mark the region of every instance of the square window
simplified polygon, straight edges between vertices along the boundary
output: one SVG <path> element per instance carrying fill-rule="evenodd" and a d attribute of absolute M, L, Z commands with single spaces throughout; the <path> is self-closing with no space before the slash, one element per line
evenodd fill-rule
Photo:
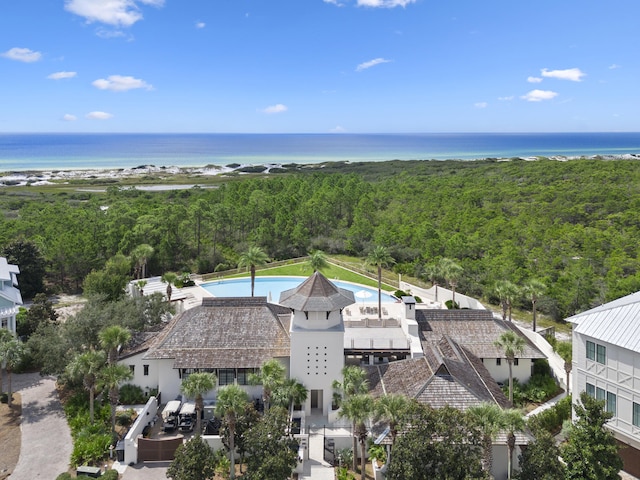
<path fill-rule="evenodd" d="M 149 374 L 149 365 L 143 365 L 143 372 L 144 376 L 148 376 Z"/>
<path fill-rule="evenodd" d="M 606 394 L 605 390 L 598 387 L 596 389 L 596 399 L 599 400 L 605 400 L 606 398 Z"/>
<path fill-rule="evenodd" d="M 499 366 L 501 365 L 501 358 L 497 358 L 496 361 L 496 365 Z"/>
<path fill-rule="evenodd" d="M 606 364 L 606 347 L 600 344 L 596 345 L 597 349 L 596 354 L 596 360 L 597 362 L 602 364 Z"/>
<path fill-rule="evenodd" d="M 513 366 L 514 364 L 514 366 L 518 366 L 519 364 L 519 360 L 518 358 L 514 358 Z"/>
<path fill-rule="evenodd" d="M 586 353 L 587 359 L 594 360 L 595 360 L 595 343 L 591 342 L 592 341 L 587 341 L 586 344 Z"/>
<path fill-rule="evenodd" d="M 229 385 L 234 383 L 235 377 L 235 373 L 234 369 L 219 369 L 218 374 L 218 382 L 220 386 Z"/>
<path fill-rule="evenodd" d="M 129 370 L 130 368 L 131 373 L 135 375 L 135 365 L 129 365 Z"/>

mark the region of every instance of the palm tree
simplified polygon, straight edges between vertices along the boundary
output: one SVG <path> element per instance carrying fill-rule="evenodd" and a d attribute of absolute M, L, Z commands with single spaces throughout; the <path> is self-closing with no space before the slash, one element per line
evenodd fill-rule
<path fill-rule="evenodd" d="M 509 401 L 513 404 L 513 377 L 512 368 L 516 355 L 523 353 L 526 343 L 523 337 L 517 334 L 512 330 L 508 330 L 501 334 L 499 338 L 494 343 L 495 346 L 502 349 L 508 362 L 509 372 Z"/>
<path fill-rule="evenodd" d="M 123 346 L 127 344 L 131 338 L 131 334 L 129 330 L 118 325 L 113 325 L 105 328 L 99 332 L 99 338 L 101 346 L 106 350 L 108 355 L 107 360 L 109 365 L 113 365 L 117 363 L 119 352 Z"/>
<path fill-rule="evenodd" d="M 167 300 L 170 305 L 172 293 L 172 286 L 176 281 L 178 279 L 178 275 L 174 272 L 165 272 L 161 277 L 162 282 L 167 284 L 166 291 Z"/>
<path fill-rule="evenodd" d="M 144 295 L 144 288 L 147 284 L 148 282 L 145 280 L 138 280 L 136 283 L 136 284 L 139 289 L 141 297 L 142 296 Z"/>
<path fill-rule="evenodd" d="M 259 371 L 249 375 L 249 383 L 256 385 L 262 384 L 263 388 L 263 399 L 265 410 L 268 410 L 270 406 L 272 394 L 274 390 L 285 382 L 286 378 L 286 370 L 283 364 L 275 359 L 270 359 L 263 363 Z"/>
<path fill-rule="evenodd" d="M 512 479 L 513 461 L 513 453 L 515 449 L 516 438 L 515 433 L 524 430 L 525 426 L 525 420 L 520 410 L 516 409 L 509 409 L 502 412 L 503 418 L 503 425 L 507 432 L 508 460 L 508 479 Z"/>
<path fill-rule="evenodd" d="M 302 404 L 307 400 L 308 394 L 307 388 L 301 383 L 293 378 L 284 380 L 282 384 L 278 385 L 272 394 L 272 403 L 287 409 L 289 410 L 289 415 L 292 415 L 294 406 Z"/>
<path fill-rule="evenodd" d="M 367 374 L 365 370 L 358 366 L 352 365 L 347 365 L 342 370 L 343 381 L 334 380 L 332 385 L 335 392 L 334 397 L 337 404 L 341 407 L 350 397 L 368 393 L 368 385 Z M 357 471 L 357 440 L 354 433 L 353 440 L 353 470 Z M 353 433 L 357 429 L 354 421 L 352 424 Z"/>
<path fill-rule="evenodd" d="M 425 265 L 424 270 L 425 268 L 425 273 L 434 287 L 435 287 L 435 301 L 438 302 L 438 287 L 440 278 L 442 274 L 440 266 L 440 262 L 436 262 L 431 264 Z"/>
<path fill-rule="evenodd" d="M 235 479 L 235 444 L 234 439 L 237 419 L 244 411 L 246 405 L 249 400 L 246 392 L 236 385 L 229 385 L 220 389 L 218 395 L 215 409 L 216 415 L 224 420 L 229 430 L 230 479 Z"/>
<path fill-rule="evenodd" d="M 532 323 L 532 327 L 534 332 L 536 331 L 537 309 L 536 310 L 537 301 L 541 295 L 543 295 L 546 289 L 546 285 L 542 282 L 536 279 L 529 279 L 523 287 L 523 293 L 527 295 L 532 304 L 533 319 Z"/>
<path fill-rule="evenodd" d="M 326 254 L 320 250 L 314 250 L 309 253 L 309 259 L 307 263 L 312 269 L 314 273 L 318 271 L 321 271 L 329 266 Z"/>
<path fill-rule="evenodd" d="M 89 393 L 90 413 L 90 423 L 94 424 L 94 399 L 99 379 L 100 371 L 105 365 L 106 360 L 104 352 L 100 351 L 90 350 L 76 355 L 66 369 L 67 373 L 73 378 L 81 378 L 84 386 Z"/>
<path fill-rule="evenodd" d="M 388 394 L 376 399 L 374 406 L 374 420 L 377 421 L 381 420 L 388 425 L 391 436 L 391 448 L 393 449 L 398 432 L 398 425 L 407 409 L 410 403 L 408 397 L 400 394 Z"/>
<path fill-rule="evenodd" d="M 135 269 L 134 267 L 136 279 L 147 278 L 147 272 L 146 268 L 149 258 L 153 255 L 154 251 L 153 247 L 148 244 L 141 244 L 134 248 L 131 254 L 134 261 Z"/>
<path fill-rule="evenodd" d="M 252 246 L 239 257 L 238 268 L 246 268 L 250 269 L 251 279 L 251 296 L 254 297 L 254 290 L 256 267 L 266 264 L 269 260 L 267 254 L 258 246 Z"/>
<path fill-rule="evenodd" d="M 394 263 L 395 261 L 388 251 L 386 247 L 382 246 L 376 246 L 369 254 L 366 261 L 370 265 L 377 267 L 378 291 L 378 317 L 380 320 L 382 315 L 381 302 L 381 294 L 382 272 L 382 268 Z"/>
<path fill-rule="evenodd" d="M 447 282 L 452 291 L 452 308 L 456 308 L 455 295 L 457 283 L 461 276 L 463 272 L 463 267 L 453 260 L 448 258 L 442 258 L 439 263 L 440 272 Z"/>
<path fill-rule="evenodd" d="M 568 396 L 570 392 L 570 374 L 572 370 L 572 342 L 563 341 L 561 342 L 557 342 L 554 346 L 554 350 L 564 361 L 564 368 L 566 376 L 566 395 Z"/>
<path fill-rule="evenodd" d="M 203 399 L 204 394 L 212 390 L 216 385 L 217 380 L 215 374 L 204 372 L 192 373 L 182 382 L 180 389 L 183 394 L 189 398 L 195 398 L 196 420 L 196 435 L 200 435 L 201 431 L 201 422 L 202 412 L 204 408 Z"/>
<path fill-rule="evenodd" d="M 507 321 L 507 313 L 509 317 L 509 321 L 511 321 L 511 313 L 512 305 L 514 298 L 517 294 L 517 286 L 508 280 L 498 280 L 494 286 L 494 291 L 499 297 L 502 309 L 502 313 L 503 321 Z"/>
<path fill-rule="evenodd" d="M 493 441 L 502 428 L 504 428 L 504 417 L 502 409 L 496 404 L 490 403 L 482 403 L 482 404 L 471 407 L 466 411 L 471 424 L 478 428 L 480 432 L 483 453 L 482 464 L 483 469 L 491 479 L 491 473 L 493 460 L 492 451 L 492 445 Z"/>
<path fill-rule="evenodd" d="M 101 370 L 98 383 L 100 389 L 104 389 L 108 391 L 108 396 L 111 408 L 111 420 L 112 432 L 115 433 L 115 424 L 116 410 L 119 400 L 119 387 L 122 382 L 129 380 L 133 377 L 133 374 L 128 366 L 120 364 L 109 364 Z"/>
<path fill-rule="evenodd" d="M 0 344 L 0 366 L 3 362 L 6 368 L 8 385 L 7 389 L 8 395 L 8 406 L 11 407 L 12 403 L 12 371 L 20 364 L 25 353 L 25 348 L 22 342 L 13 337 L 5 341 Z"/>
<path fill-rule="evenodd" d="M 342 404 L 339 416 L 351 420 L 354 426 L 353 434 L 355 439 L 359 441 L 361 448 L 361 480 L 365 480 L 366 476 L 366 442 L 368 432 L 366 424 L 373 411 L 374 402 L 371 396 L 367 394 L 357 394 L 347 398 Z M 357 465 L 357 456 L 355 448 L 354 451 L 354 465 Z"/>

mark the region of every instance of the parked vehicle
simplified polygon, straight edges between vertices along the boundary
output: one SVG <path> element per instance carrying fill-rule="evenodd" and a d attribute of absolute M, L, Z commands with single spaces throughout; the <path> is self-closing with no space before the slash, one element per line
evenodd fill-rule
<path fill-rule="evenodd" d="M 179 414 L 181 410 L 182 404 L 181 400 L 172 400 L 167 403 L 162 413 L 163 423 L 163 432 L 171 431 L 175 430 L 178 426 Z"/>
<path fill-rule="evenodd" d="M 178 416 L 178 427 L 181 432 L 188 432 L 193 431 L 196 422 L 196 418 L 195 403 L 187 402 L 182 405 L 182 407 Z"/>

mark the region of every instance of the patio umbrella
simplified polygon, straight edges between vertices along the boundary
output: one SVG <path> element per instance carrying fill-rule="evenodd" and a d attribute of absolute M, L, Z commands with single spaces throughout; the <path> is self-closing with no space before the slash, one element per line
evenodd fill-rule
<path fill-rule="evenodd" d="M 355 293 L 355 297 L 362 299 L 364 304 L 364 299 L 368 298 L 372 296 L 372 293 L 366 290 L 362 290 Z"/>

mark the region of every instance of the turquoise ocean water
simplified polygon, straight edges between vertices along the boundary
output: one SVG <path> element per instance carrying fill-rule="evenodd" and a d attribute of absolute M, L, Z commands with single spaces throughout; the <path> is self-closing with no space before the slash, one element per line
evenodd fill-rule
<path fill-rule="evenodd" d="M 0 171 L 125 168 L 142 165 L 195 167 L 208 165 L 290 163 L 318 163 L 328 161 L 362 161 L 450 159 L 472 160 L 476 159 L 542 156 L 578 156 L 640 154 L 640 133 L 627 133 L 475 134 L 0 134 Z"/>

